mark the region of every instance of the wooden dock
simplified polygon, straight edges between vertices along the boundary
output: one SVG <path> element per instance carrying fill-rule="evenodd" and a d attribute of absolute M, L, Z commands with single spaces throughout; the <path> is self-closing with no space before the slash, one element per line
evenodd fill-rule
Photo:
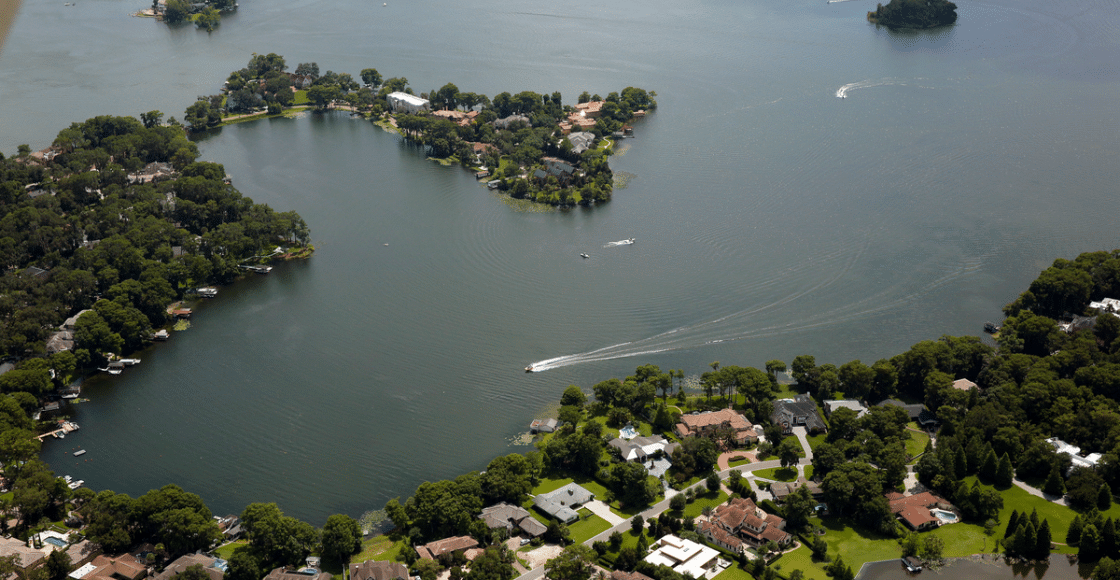
<path fill-rule="evenodd" d="M 50 437 L 60 438 L 60 433 L 63 438 L 67 434 L 79 429 L 79 427 L 76 423 L 70 422 L 61 423 L 61 428 L 36 436 L 41 443 L 45 438 Z"/>

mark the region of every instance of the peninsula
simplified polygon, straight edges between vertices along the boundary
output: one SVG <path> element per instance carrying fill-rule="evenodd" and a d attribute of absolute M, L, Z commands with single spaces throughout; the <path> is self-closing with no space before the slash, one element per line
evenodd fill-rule
<path fill-rule="evenodd" d="M 574 105 L 564 105 L 561 93 L 503 92 L 492 97 L 463 91 L 450 82 L 439 89 L 415 94 L 404 76 L 385 79 L 375 68 L 363 69 L 360 74 L 361 84 L 348 73 L 320 72 L 318 63 L 301 63 L 291 73 L 283 56 L 272 53 L 253 56 L 246 67 L 231 74 L 219 94 L 201 98 L 185 111 L 185 120 L 192 132 L 207 130 L 227 123 L 288 114 L 300 110 L 345 110 L 402 135 L 407 142 L 421 146 L 429 157 L 468 168 L 491 189 L 505 192 L 514 198 L 563 207 L 594 205 L 611 200 L 615 180 L 608 163 L 615 142 L 632 134 L 632 123 L 656 108 L 655 93 L 631 86 L 603 97 L 583 91 Z"/>
<path fill-rule="evenodd" d="M 953 24 L 957 18 L 956 10 L 957 6 L 949 0 L 891 0 L 887 5 L 878 4 L 876 11 L 868 13 L 867 18 L 871 22 L 893 28 L 902 28 L 923 29 Z"/>

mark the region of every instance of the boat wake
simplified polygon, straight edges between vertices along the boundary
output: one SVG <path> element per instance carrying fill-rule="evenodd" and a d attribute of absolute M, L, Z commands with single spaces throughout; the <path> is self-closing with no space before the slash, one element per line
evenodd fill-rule
<path fill-rule="evenodd" d="M 875 80 L 865 80 L 846 84 L 837 89 L 835 94 L 836 98 L 845 99 L 849 93 L 855 90 L 883 86 L 897 85 L 902 86 L 906 86 L 908 82 L 898 79 L 887 78 Z M 830 2 L 841 2 L 849 0 L 830 0 Z"/>
<path fill-rule="evenodd" d="M 768 303 L 755 305 L 711 320 L 679 327 L 645 338 L 616 344 L 584 352 L 551 358 L 532 363 L 527 370 L 538 372 L 574 365 L 700 348 L 704 346 L 799 333 L 860 320 L 898 310 L 978 270 L 982 256 L 947 266 L 937 278 L 925 282 L 915 288 L 886 287 L 857 301 L 790 319 L 788 307 L 808 301 L 816 301 L 819 296 L 834 292 L 828 288 L 846 277 L 854 264 L 859 263 L 867 247 L 863 247 L 846 256 L 834 254 L 820 258 L 837 260 L 839 267 L 833 274 Z M 808 265 L 791 267 L 787 274 L 792 275 L 810 274 Z"/>
<path fill-rule="evenodd" d="M 629 239 L 611 242 L 608 243 L 603 246 L 604 248 L 609 247 L 621 246 L 626 245 L 630 245 L 635 243 L 635 238 L 631 238 Z"/>

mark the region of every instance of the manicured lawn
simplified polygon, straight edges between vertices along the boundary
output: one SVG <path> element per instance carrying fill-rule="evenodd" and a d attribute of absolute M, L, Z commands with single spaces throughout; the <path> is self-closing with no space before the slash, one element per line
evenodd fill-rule
<path fill-rule="evenodd" d="M 237 550 L 248 545 L 248 541 L 234 541 L 220 547 L 213 551 L 214 554 L 223 559 L 228 561 Z"/>
<path fill-rule="evenodd" d="M 929 440 L 929 435 L 923 432 L 921 433 L 911 431 L 907 431 L 911 438 L 905 443 L 905 448 L 908 455 L 915 458 L 923 452 Z"/>
<path fill-rule="evenodd" d="M 810 464 L 803 467 L 804 474 L 805 480 L 811 480 L 813 477 L 814 470 L 813 472 L 814 467 Z"/>
<path fill-rule="evenodd" d="M 828 580 L 829 576 L 824 571 L 822 566 L 816 563 L 811 560 L 811 550 L 806 546 L 802 545 L 798 549 L 783 555 L 771 565 L 778 570 L 781 575 L 788 577 L 789 573 L 795 570 L 801 570 L 807 579 L 812 580 Z M 858 568 L 853 567 L 853 571 L 858 571 Z M 722 574 L 716 578 L 723 578 Z"/>
<path fill-rule="evenodd" d="M 291 105 L 299 105 L 306 104 L 310 103 L 306 90 L 299 90 L 294 93 L 294 97 Z"/>
<path fill-rule="evenodd" d="M 815 449 L 822 443 L 826 441 L 827 435 L 826 433 L 819 433 L 821 434 L 807 436 L 806 438 L 808 443 L 809 443 L 810 449 Z"/>
<path fill-rule="evenodd" d="M 737 565 L 733 565 L 722 572 L 715 577 L 714 580 L 753 580 L 754 578 L 751 574 L 741 568 Z"/>
<path fill-rule="evenodd" d="M 727 501 L 729 497 L 727 493 L 721 490 L 717 495 L 709 492 L 696 496 L 695 500 L 691 504 L 687 504 L 683 512 L 684 519 L 691 519 L 701 515 L 705 507 L 709 507 L 713 508 Z"/>
<path fill-rule="evenodd" d="M 608 529 L 611 527 L 610 523 L 598 516 L 591 514 L 589 510 L 584 508 L 579 511 L 581 517 L 580 521 L 572 523 L 568 527 L 570 534 L 570 538 L 573 542 L 582 544 L 583 542 Z M 589 517 L 583 518 L 584 514 L 589 514 Z"/>
<path fill-rule="evenodd" d="M 728 467 L 735 467 L 748 464 L 750 463 L 750 460 L 744 456 L 740 459 L 734 459 L 728 462 Z"/>
<path fill-rule="evenodd" d="M 828 554 L 832 559 L 838 554 L 842 556 L 846 564 L 856 572 L 865 562 L 885 560 L 900 557 L 901 551 L 896 539 L 884 537 L 878 534 L 862 529 L 857 530 L 846 519 L 834 518 L 828 518 L 822 522 L 827 531 L 823 538 L 828 543 Z M 946 544 L 945 549 L 946 554 L 950 554 L 950 547 Z M 819 569 L 823 574 L 823 566 Z"/>
<path fill-rule="evenodd" d="M 635 535 L 628 529 L 622 532 L 622 542 L 617 551 L 612 551 L 608 550 L 605 554 L 598 559 L 599 563 L 609 569 L 613 569 L 616 560 L 621 549 L 628 546 L 633 547 L 637 547 L 639 537 Z"/>
<path fill-rule="evenodd" d="M 797 469 L 790 467 L 783 468 L 779 467 L 755 471 L 754 474 L 758 477 L 778 481 L 787 482 L 791 482 L 795 480 L 798 474 Z"/>

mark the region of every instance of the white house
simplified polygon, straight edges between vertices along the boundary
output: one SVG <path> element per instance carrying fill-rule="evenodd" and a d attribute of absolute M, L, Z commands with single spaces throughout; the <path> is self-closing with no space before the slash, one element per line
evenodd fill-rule
<path fill-rule="evenodd" d="M 404 112 L 414 114 L 420 111 L 425 111 L 430 110 L 429 101 L 414 95 L 402 92 L 392 92 L 387 97 L 388 104 L 393 112 Z"/>
<path fill-rule="evenodd" d="M 1072 445 L 1061 440 L 1056 437 L 1051 437 L 1045 441 L 1055 448 L 1056 453 L 1069 455 L 1072 460 L 1071 469 L 1075 467 L 1095 468 L 1102 457 L 1100 453 L 1093 453 L 1084 456 L 1080 455 L 1081 451 L 1079 447 Z"/>
<path fill-rule="evenodd" d="M 651 547 L 653 551 L 643 559 L 655 566 L 666 565 L 679 574 L 688 574 L 695 578 L 704 578 L 706 574 L 712 571 L 718 571 L 717 564 L 719 552 L 714 549 L 689 540 L 682 539 L 674 535 L 666 535 L 659 539 L 655 545 Z"/>

